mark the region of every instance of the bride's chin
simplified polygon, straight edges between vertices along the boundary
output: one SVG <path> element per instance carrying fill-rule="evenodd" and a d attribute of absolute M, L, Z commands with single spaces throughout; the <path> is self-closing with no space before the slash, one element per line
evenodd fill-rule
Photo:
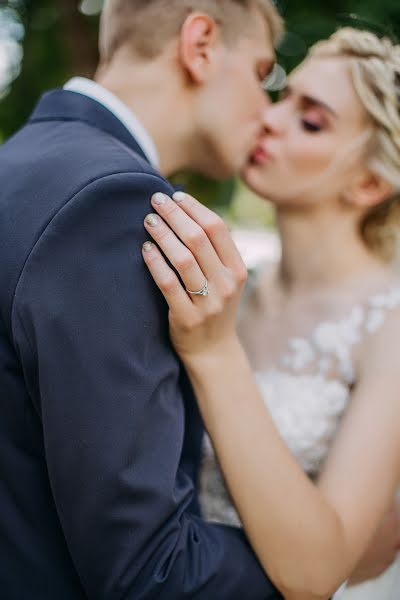
<path fill-rule="evenodd" d="M 241 177 L 243 181 L 250 190 L 262 198 L 269 200 L 273 194 L 271 187 L 266 180 L 265 173 L 260 172 L 260 169 L 249 163 L 242 172 Z"/>

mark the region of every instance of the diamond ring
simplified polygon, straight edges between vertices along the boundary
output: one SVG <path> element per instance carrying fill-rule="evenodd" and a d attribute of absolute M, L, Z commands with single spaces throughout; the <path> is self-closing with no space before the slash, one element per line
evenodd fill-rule
<path fill-rule="evenodd" d="M 209 284 L 207 279 L 206 278 L 204 286 L 199 290 L 197 291 L 193 291 L 186 288 L 186 292 L 192 295 L 199 296 L 208 296 L 209 294 Z"/>

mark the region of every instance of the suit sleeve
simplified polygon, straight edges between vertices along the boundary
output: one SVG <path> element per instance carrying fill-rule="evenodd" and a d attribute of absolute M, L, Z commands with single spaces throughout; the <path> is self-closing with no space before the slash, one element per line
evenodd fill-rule
<path fill-rule="evenodd" d="M 89 598 L 95 600 L 184 599 L 217 600 L 250 598 L 254 600 L 279 597 L 266 578 L 241 532 L 236 529 L 209 524 L 189 513 L 194 485 L 179 467 L 184 434 L 184 409 L 179 384 L 179 364 L 169 344 L 167 310 L 143 263 L 140 245 L 147 239 L 143 224 L 144 215 L 151 210 L 149 198 L 156 191 L 172 192 L 166 182 L 152 174 L 116 174 L 93 182 L 65 204 L 49 223 L 32 250 L 17 287 L 13 313 L 14 334 L 32 399 L 41 418 L 49 479 L 58 515 L 73 562 Z"/>

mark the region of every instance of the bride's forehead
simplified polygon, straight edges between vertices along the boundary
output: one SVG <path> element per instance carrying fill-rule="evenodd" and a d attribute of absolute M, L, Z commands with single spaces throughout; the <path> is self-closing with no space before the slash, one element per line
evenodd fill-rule
<path fill-rule="evenodd" d="M 326 89 L 335 91 L 335 95 L 338 95 L 338 81 L 340 84 L 347 83 L 350 87 L 351 83 L 351 74 L 348 61 L 344 58 L 334 57 L 316 57 L 310 56 L 305 59 L 297 68 L 292 71 L 288 78 L 292 85 L 298 84 L 312 86 L 315 92 L 320 92 Z"/>
<path fill-rule="evenodd" d="M 316 98 L 329 105 L 338 115 L 345 115 L 354 119 L 359 118 L 363 111 L 362 105 L 353 83 L 350 67 L 348 60 L 344 58 L 334 57 L 308 57 L 288 76 L 288 83 L 293 93 L 299 96 L 304 96 Z"/>

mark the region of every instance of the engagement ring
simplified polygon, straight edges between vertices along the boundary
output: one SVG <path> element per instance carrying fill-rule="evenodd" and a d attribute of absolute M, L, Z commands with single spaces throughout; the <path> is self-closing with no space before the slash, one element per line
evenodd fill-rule
<path fill-rule="evenodd" d="M 204 286 L 199 290 L 197 291 L 193 291 L 186 288 L 187 293 L 192 294 L 190 295 L 207 296 L 209 295 L 209 286 L 208 281 L 206 278 Z"/>

